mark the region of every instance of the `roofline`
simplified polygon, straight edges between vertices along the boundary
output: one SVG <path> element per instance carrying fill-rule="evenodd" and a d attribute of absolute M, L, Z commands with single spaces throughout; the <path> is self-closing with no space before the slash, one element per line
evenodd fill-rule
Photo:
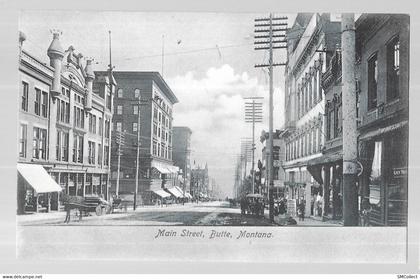
<path fill-rule="evenodd" d="M 190 128 L 186 126 L 173 126 L 173 129 L 185 129 L 188 130 L 192 135 L 192 131 L 191 128 Z"/>
<path fill-rule="evenodd" d="M 176 96 L 170 88 L 159 72 L 153 71 L 113 71 L 114 77 L 120 75 L 144 76 L 148 76 L 150 77 L 156 82 L 164 89 L 165 93 L 173 103 L 174 104 L 179 102 L 179 101 Z"/>

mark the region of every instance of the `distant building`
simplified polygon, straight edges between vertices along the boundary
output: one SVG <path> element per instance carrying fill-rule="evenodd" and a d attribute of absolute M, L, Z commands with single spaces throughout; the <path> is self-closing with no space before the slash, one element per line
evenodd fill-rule
<path fill-rule="evenodd" d="M 173 127 L 173 160 L 175 165 L 180 168 L 180 172 L 182 173 L 182 189 L 188 192 L 190 188 L 191 170 L 190 158 L 191 150 L 191 138 L 192 132 L 190 128 L 186 127 Z"/>
<path fill-rule="evenodd" d="M 278 199 L 285 195 L 285 170 L 281 167 L 285 161 L 285 147 L 284 140 L 281 136 L 283 131 L 277 129 L 273 135 L 273 181 L 274 187 L 273 191 L 274 199 Z M 261 159 L 262 167 L 261 178 L 260 180 L 261 184 L 257 192 L 261 194 L 268 198 L 268 191 L 269 187 L 268 176 L 268 170 L 267 166 L 268 158 L 267 145 L 269 136 L 267 132 L 259 138 L 264 145 L 262 149 L 262 155 Z"/>
<path fill-rule="evenodd" d="M 409 55 L 410 51 L 409 30 L 409 16 L 396 14 L 362 14 L 356 22 L 356 46 L 358 89 L 358 104 L 357 109 L 359 120 L 359 161 L 363 164 L 364 169 L 359 181 L 362 206 L 367 204 L 371 207 L 370 218 L 371 224 L 380 225 L 407 225 L 408 145 L 409 75 Z"/>
<path fill-rule="evenodd" d="M 191 170 L 191 171 L 190 193 L 193 198 L 198 199 L 207 198 L 209 195 L 209 181 L 208 168 L 207 163 L 204 168 L 200 168 L 200 166 Z"/>
<path fill-rule="evenodd" d="M 173 166 L 173 129 L 172 125 L 173 117 L 173 105 L 179 101 L 175 95 L 162 77 L 158 72 L 123 72 L 115 71 L 114 76 L 118 84 L 115 98 L 113 128 L 115 134 L 120 132 L 124 134 L 125 141 L 122 147 L 119 188 L 119 193 L 135 193 L 136 156 L 137 132 L 140 128 L 140 156 L 138 202 L 147 204 L 158 198 L 161 189 L 174 187 L 178 182 L 178 167 Z M 112 179 L 112 191 L 116 193 L 117 175 L 118 148 L 114 137 L 112 152 Z M 140 125 L 138 125 L 138 116 L 140 112 Z"/>
<path fill-rule="evenodd" d="M 90 195 L 98 195 L 108 198 L 111 133 L 110 126 L 112 122 L 112 95 L 115 85 L 107 72 L 100 76 L 94 76 L 92 59 L 86 59 L 71 46 L 66 51 L 62 48 L 59 38 L 59 33 L 54 33 L 52 42 L 46 51 L 50 59 L 49 65 L 22 49 L 25 37 L 21 32 L 20 39 L 19 74 L 20 79 L 19 90 L 19 111 L 18 198 L 18 212 L 45 210 L 56 210 L 60 208 L 62 193 L 81 196 Z M 101 87 L 94 91 L 93 87 L 96 82 L 102 83 Z"/>

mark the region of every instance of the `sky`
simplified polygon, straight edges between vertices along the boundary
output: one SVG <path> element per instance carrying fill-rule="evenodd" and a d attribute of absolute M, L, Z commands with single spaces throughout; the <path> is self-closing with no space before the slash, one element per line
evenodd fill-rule
<path fill-rule="evenodd" d="M 60 39 L 64 50 L 71 45 L 86 57 L 95 58 L 95 70 L 106 70 L 109 60 L 109 30 L 111 31 L 112 61 L 116 71 L 159 71 L 180 101 L 174 105 L 174 126 L 189 126 L 193 132 L 191 140 L 191 162 L 202 167 L 208 163 L 209 175 L 215 179 L 224 196 L 232 196 L 234 181 L 235 162 L 240 150 L 241 139 L 252 137 L 252 126 L 244 121 L 244 97 L 256 96 L 263 97 L 263 123 L 257 124 L 255 129 L 256 151 L 256 162 L 261 156 L 261 144 L 258 140 L 262 130 L 268 131 L 268 75 L 266 70 L 254 67 L 254 64 L 268 63 L 268 51 L 255 51 L 253 44 L 254 19 L 268 16 L 267 14 L 225 13 L 213 13 L 99 12 L 22 11 L 20 15 L 19 30 L 25 33 L 26 37 L 23 48 L 42 60 L 48 62 L 46 51 L 52 39 L 51 29 L 59 29 L 62 33 Z M 274 69 L 274 129 L 279 129 L 283 124 L 284 76 L 284 67 L 279 67 Z M 286 55 L 284 48 L 274 52 L 274 62 L 284 62 Z M 295 15 L 286 15 L 289 19 L 290 27 Z"/>

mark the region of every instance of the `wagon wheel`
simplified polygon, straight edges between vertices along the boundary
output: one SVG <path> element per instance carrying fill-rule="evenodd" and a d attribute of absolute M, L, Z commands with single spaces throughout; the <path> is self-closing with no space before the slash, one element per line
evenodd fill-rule
<path fill-rule="evenodd" d="M 97 216 L 101 216 L 102 214 L 102 209 L 101 205 L 98 205 L 95 209 L 96 214 Z"/>

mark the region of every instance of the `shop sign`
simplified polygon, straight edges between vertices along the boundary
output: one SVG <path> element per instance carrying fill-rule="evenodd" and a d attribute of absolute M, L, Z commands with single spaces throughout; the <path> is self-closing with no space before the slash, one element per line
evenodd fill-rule
<path fill-rule="evenodd" d="M 408 173 L 407 168 L 405 167 L 403 168 L 393 168 L 393 178 L 399 178 L 406 177 Z"/>
<path fill-rule="evenodd" d="M 280 160 L 273 160 L 273 167 L 281 167 L 281 163 Z"/>
<path fill-rule="evenodd" d="M 282 187 L 283 186 L 280 180 L 273 180 L 274 187 Z"/>

